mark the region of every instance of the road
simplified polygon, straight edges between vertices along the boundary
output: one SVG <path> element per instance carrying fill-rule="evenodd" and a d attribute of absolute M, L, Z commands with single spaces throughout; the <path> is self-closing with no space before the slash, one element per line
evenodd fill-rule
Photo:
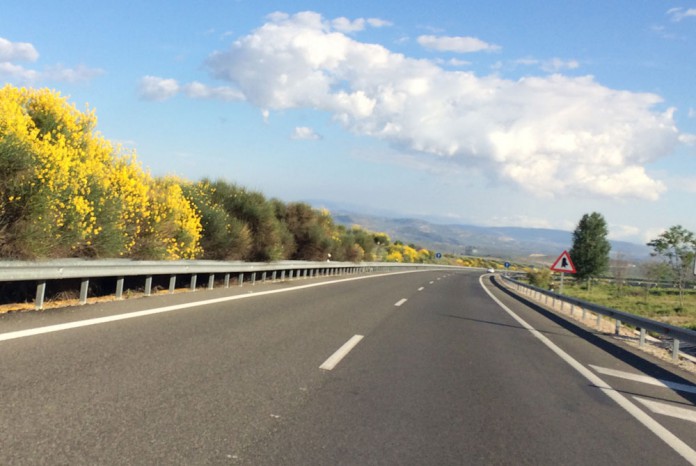
<path fill-rule="evenodd" d="M 511 464 L 696 464 L 696 377 L 573 325 L 541 308 L 516 300 L 479 271 L 429 271 L 338 279 L 327 277 L 99 304 L 48 312 L 5 315 L 0 318 L 0 464 L 106 464 L 400 465 Z M 349 341 L 352 347 L 336 354 Z M 645 382 L 666 381 L 668 386 Z"/>

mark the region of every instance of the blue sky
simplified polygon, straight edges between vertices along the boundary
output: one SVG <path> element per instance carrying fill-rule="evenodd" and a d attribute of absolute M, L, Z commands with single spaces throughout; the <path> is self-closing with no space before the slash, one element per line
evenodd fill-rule
<path fill-rule="evenodd" d="M 136 151 L 140 162 L 155 175 L 175 174 L 187 179 L 221 178 L 287 201 L 318 200 L 355 206 L 354 210 L 433 219 L 448 223 L 573 229 L 583 214 L 597 210 L 608 220 L 611 238 L 643 243 L 676 223 L 696 232 L 696 217 L 690 207 L 696 198 L 696 3 L 663 1 L 445 1 L 435 2 L 313 1 L 93 2 L 69 0 L 61 2 L 33 1 L 4 5 L 0 14 L 0 77 L 6 84 L 57 89 L 79 108 L 96 108 L 101 134 Z"/>

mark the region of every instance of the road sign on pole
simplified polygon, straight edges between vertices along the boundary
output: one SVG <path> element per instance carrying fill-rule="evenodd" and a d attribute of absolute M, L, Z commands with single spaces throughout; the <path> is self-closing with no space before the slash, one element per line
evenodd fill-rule
<path fill-rule="evenodd" d="M 568 252 L 563 250 L 563 253 L 559 256 L 551 267 L 552 271 L 575 274 L 576 270 Z"/>

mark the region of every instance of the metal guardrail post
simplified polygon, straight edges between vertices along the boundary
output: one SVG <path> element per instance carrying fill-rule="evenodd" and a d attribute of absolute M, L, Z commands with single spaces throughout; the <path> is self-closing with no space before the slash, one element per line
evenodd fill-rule
<path fill-rule="evenodd" d="M 146 276 L 145 285 L 144 295 L 147 296 L 151 296 L 152 284 L 152 276 L 150 275 L 151 276 Z"/>
<path fill-rule="evenodd" d="M 84 277 L 81 281 L 80 293 L 80 297 L 79 299 L 80 305 L 83 305 L 87 303 L 87 299 L 89 286 L 89 279 Z"/>
<path fill-rule="evenodd" d="M 35 310 L 39 310 L 43 309 L 45 295 L 46 285 L 46 280 L 42 280 L 38 282 L 37 286 L 35 302 Z"/>
<path fill-rule="evenodd" d="M 646 335 L 646 331 L 644 328 L 640 328 L 639 347 L 643 347 L 645 344 Z"/>
<path fill-rule="evenodd" d="M 197 279 L 197 274 L 192 274 L 191 277 L 190 287 L 190 291 L 196 291 Z"/>
<path fill-rule="evenodd" d="M 173 294 L 176 288 L 176 275 L 171 275 L 169 281 L 168 293 Z"/>
<path fill-rule="evenodd" d="M 679 359 L 679 354 L 680 342 L 677 338 L 673 339 L 672 358 L 673 361 L 678 361 Z"/>
<path fill-rule="evenodd" d="M 209 290 L 213 290 L 214 289 L 214 285 L 215 275 L 211 273 L 209 276 L 207 289 Z"/>
<path fill-rule="evenodd" d="M 115 299 L 119 300 L 123 299 L 123 293 L 125 277 L 118 277 L 117 280 L 116 284 Z"/>
<path fill-rule="evenodd" d="M 224 279 L 224 288 L 229 288 L 230 286 L 230 273 L 226 273 Z"/>
<path fill-rule="evenodd" d="M 265 272 L 262 272 L 262 280 L 261 278 L 262 283 L 265 283 L 267 278 L 267 272 L 263 271 Z"/>
<path fill-rule="evenodd" d="M 238 276 L 238 286 L 243 286 L 244 278 L 244 274 L 242 273 L 241 272 Z"/>

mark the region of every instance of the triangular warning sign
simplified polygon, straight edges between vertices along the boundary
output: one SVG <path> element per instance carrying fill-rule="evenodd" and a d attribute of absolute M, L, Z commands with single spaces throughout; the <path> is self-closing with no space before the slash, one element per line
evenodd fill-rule
<path fill-rule="evenodd" d="M 576 273 L 576 270 L 568 252 L 563 250 L 563 253 L 559 256 L 550 269 L 557 272 Z"/>

